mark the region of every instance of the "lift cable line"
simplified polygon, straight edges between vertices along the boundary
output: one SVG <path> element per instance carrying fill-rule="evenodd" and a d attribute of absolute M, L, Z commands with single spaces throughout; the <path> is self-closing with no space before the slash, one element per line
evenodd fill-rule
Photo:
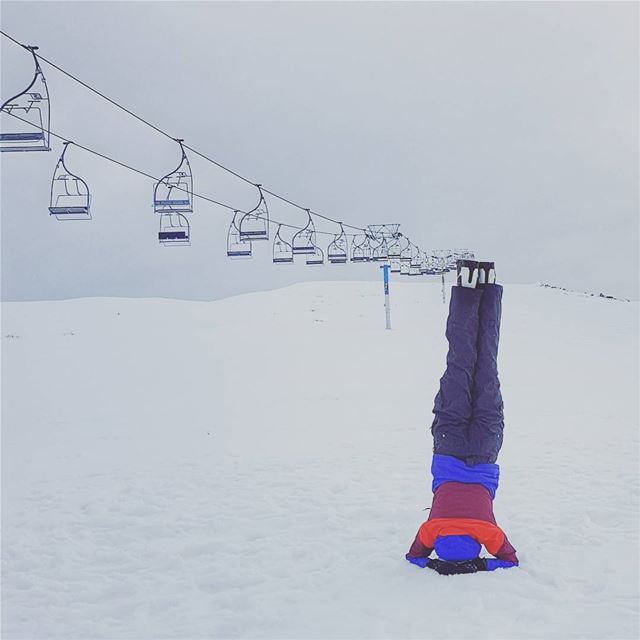
<path fill-rule="evenodd" d="M 50 131 L 51 136 L 60 140 L 65 144 L 72 142 L 74 146 L 124 168 L 157 182 L 163 179 L 155 176 L 100 152 L 85 146 L 60 134 Z M 223 203 L 206 196 L 194 192 L 192 195 L 232 211 L 237 211 L 236 207 Z M 27 120 L 22 118 L 13 113 L 10 113 L 11 116 L 18 119 L 27 124 L 32 124 Z M 180 186 L 175 188 L 183 189 Z"/>
<path fill-rule="evenodd" d="M 49 132 L 50 136 L 61 140 L 65 146 L 70 144 L 89 153 L 97 156 L 107 161 L 152 180 L 157 183 L 161 182 L 165 178 L 160 178 L 100 152 L 83 145 L 51 130 Z M 234 214 L 238 212 L 244 214 L 249 213 L 232 206 L 196 192 L 188 192 L 187 189 L 179 185 L 176 185 L 172 188 L 190 193 L 192 196 L 224 208 L 233 212 Z M 268 224 L 279 225 L 298 231 L 304 228 L 294 225 L 270 219 Z M 38 126 L 13 113 L 8 114 L 22 122 L 33 126 Z M 315 233 L 334 237 L 334 233 L 327 231 L 317 231 Z"/>
<path fill-rule="evenodd" d="M 154 208 L 161 216 L 161 236 L 166 236 L 165 241 L 189 242 L 189 225 L 179 208 L 186 206 L 185 212 L 192 212 L 191 198 L 196 197 L 234 212 L 234 223 L 237 214 L 242 214 L 249 226 L 243 235 L 241 221 L 238 227 L 242 242 L 250 242 L 249 236 L 255 234 L 254 240 L 268 239 L 268 228 L 271 224 L 296 230 L 291 245 L 293 252 L 308 254 L 307 264 L 323 264 L 325 254 L 315 241 L 315 234 L 333 236 L 335 241 L 330 247 L 334 263 L 343 263 L 342 243 L 345 239 L 352 238 L 354 247 L 358 236 L 365 240 L 357 247 L 362 253 L 362 257 L 352 257 L 352 261 L 387 261 L 393 258 L 401 264 L 408 259 L 409 265 L 418 273 L 427 271 L 429 264 L 437 263 L 440 270 L 449 271 L 447 263 L 459 253 L 449 250 L 438 256 L 435 251 L 429 257 L 405 235 L 397 231 L 399 225 L 369 225 L 366 229 L 345 223 L 303 206 L 252 181 L 176 138 L 36 52 L 38 47 L 25 45 L 0 29 L 0 34 L 28 52 L 34 58 L 35 66 L 34 80 L 23 92 L 2 105 L 2 112 L 40 131 L 30 134 L 23 132 L 7 134 L 7 141 L 19 140 L 21 148 L 1 147 L 1 151 L 26 150 L 51 150 L 48 142 L 50 134 L 64 142 L 66 147 L 70 144 L 154 181 Z M 179 143 L 182 150 L 182 162 L 178 169 L 160 179 L 146 172 L 50 131 L 49 120 L 49 97 L 45 79 L 39 65 L 39 59 L 118 108 L 167 138 Z M 258 189 L 261 197 L 258 206 L 248 212 L 192 191 L 190 167 L 184 148 L 212 164 Z M 81 204 L 82 212 L 71 211 L 72 207 L 64 205 L 65 212 L 55 216 L 61 219 L 73 219 L 78 212 L 78 219 L 90 218 L 89 206 L 90 194 L 85 182 L 69 172 L 61 176 L 59 186 L 64 187 L 64 196 L 72 196 L 79 204 L 82 197 L 87 204 Z M 301 227 L 271 219 L 264 197 L 265 193 L 307 213 L 307 226 Z M 315 229 L 312 216 L 340 226 L 340 234 Z M 27 116 L 32 109 L 38 112 L 40 123 L 31 121 L 16 115 L 15 110 L 23 110 Z M 171 211 L 161 211 L 163 198 L 155 198 L 159 186 L 167 191 L 166 205 Z M 39 139 L 46 135 L 46 145 L 30 147 L 23 140 L 30 142 L 36 135 Z M 29 92 L 37 80 L 41 84 L 42 92 Z M 173 190 L 185 192 L 187 197 L 172 198 Z M 23 95 L 26 101 L 24 105 L 12 103 Z M 346 234 L 344 227 L 361 232 L 357 234 Z M 407 244 L 403 249 L 399 247 L 399 238 L 404 238 Z M 58 165 L 64 170 L 64 150 Z M 164 219 L 169 231 L 162 232 Z M 180 170 L 184 163 L 186 171 Z M 460 255 L 469 253 L 464 249 Z M 43 110 L 47 126 L 44 125 Z M 69 185 L 73 190 L 67 193 Z"/>
<path fill-rule="evenodd" d="M 93 87 L 40 54 L 35 52 L 33 48 L 23 44 L 4 31 L 0 30 L 1 34 L 19 46 L 33 54 L 34 57 L 41 60 L 97 95 L 162 135 L 172 140 L 176 140 L 176 138 L 103 93 Z M 307 208 L 263 187 L 262 191 L 303 211 L 308 212 L 317 217 L 361 232 L 366 230 L 362 228 L 339 221 Z M 192 147 L 186 144 L 181 145 L 198 156 L 243 181 L 256 187 L 258 184 Z"/>

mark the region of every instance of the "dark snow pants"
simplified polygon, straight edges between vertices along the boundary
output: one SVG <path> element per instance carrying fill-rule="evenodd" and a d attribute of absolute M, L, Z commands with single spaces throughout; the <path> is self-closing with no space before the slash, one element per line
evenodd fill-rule
<path fill-rule="evenodd" d="M 456 457 L 469 465 L 484 463 L 495 463 L 502 445 L 504 424 L 503 404 L 498 377 L 497 360 L 501 314 L 502 286 L 494 284 L 480 286 L 476 289 L 453 286 L 447 323 L 446 334 L 449 345 L 446 370 L 440 381 L 440 389 L 435 399 L 434 413 L 435 417 L 431 430 L 434 438 L 434 453 Z"/>

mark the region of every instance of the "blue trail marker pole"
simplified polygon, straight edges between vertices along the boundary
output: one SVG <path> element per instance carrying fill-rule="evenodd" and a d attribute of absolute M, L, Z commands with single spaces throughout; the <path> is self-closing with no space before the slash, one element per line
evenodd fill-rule
<path fill-rule="evenodd" d="M 380 267 L 383 271 L 384 284 L 385 308 L 385 313 L 386 329 L 389 330 L 391 329 L 390 311 L 389 290 L 389 271 L 390 267 L 388 263 L 386 263 Z"/>

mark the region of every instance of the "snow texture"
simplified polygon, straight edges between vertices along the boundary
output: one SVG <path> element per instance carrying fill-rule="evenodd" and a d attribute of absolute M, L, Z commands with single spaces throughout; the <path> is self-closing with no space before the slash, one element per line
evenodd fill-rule
<path fill-rule="evenodd" d="M 430 504 L 431 407 L 444 366 L 446 312 L 438 284 L 391 283 L 393 331 L 384 331 L 382 284 L 361 282 L 309 283 L 207 303 L 164 300 L 101 299 L 3 304 L 2 357 L 3 639 L 316 638 L 638 638 L 638 305 L 529 286 L 505 287 L 500 367 L 507 423 L 495 515 L 517 549 L 522 565 L 516 570 L 445 578 L 407 563 L 403 558 Z"/>

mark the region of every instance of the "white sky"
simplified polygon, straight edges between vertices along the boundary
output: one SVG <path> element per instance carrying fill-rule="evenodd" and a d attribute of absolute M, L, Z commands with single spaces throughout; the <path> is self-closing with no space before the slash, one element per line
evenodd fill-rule
<path fill-rule="evenodd" d="M 550 282 L 573 288 L 638 298 L 638 3 L 418 3 L 2 2 L 1 27 L 20 41 L 41 46 L 39 52 L 164 129 L 253 180 L 306 206 L 356 225 L 396 221 L 423 248 L 470 246 L 482 258 L 495 258 L 499 278 L 506 282 Z M 48 217 L 49 182 L 62 145 L 56 143 L 51 153 L 2 154 L 2 296 L 9 300 L 101 295 L 154 296 L 207 299 L 308 279 L 379 278 L 375 265 L 306 267 L 270 265 L 271 243 L 255 244 L 255 260 L 237 263 L 225 257 L 229 212 L 199 201 L 191 218 L 193 246 L 167 248 L 157 245 L 157 220 L 151 209 L 152 183 L 77 150 L 67 155 L 68 166 L 86 179 L 93 193 L 93 221 L 62 223 Z M 100 100 L 44 64 L 52 101 L 52 130 L 159 176 L 176 166 L 176 148 L 166 139 Z M 257 199 L 252 188 L 201 160 L 192 157 L 195 191 L 246 209 Z M 2 101 L 28 85 L 33 65 L 25 51 L 2 37 Z M 295 224 L 303 223 L 303 213 L 276 201 L 269 201 L 272 217 Z"/>

